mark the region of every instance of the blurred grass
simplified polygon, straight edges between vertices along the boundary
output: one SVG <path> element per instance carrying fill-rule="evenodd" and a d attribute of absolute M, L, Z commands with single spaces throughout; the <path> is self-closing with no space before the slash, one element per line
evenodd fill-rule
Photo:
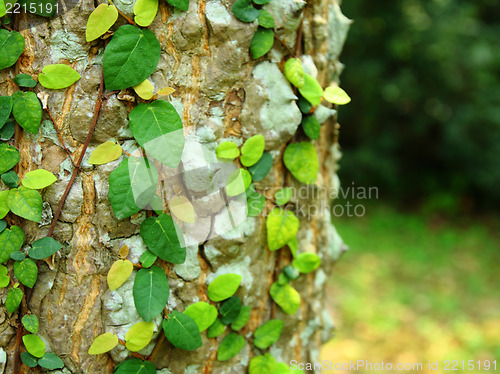
<path fill-rule="evenodd" d="M 336 218 L 333 223 L 350 249 L 337 264 L 332 275 L 328 293 L 330 309 L 336 324 L 335 338 L 324 346 L 320 358 L 336 362 L 362 359 L 374 362 L 409 363 L 433 360 L 496 360 L 499 367 L 500 360 L 500 219 L 492 218 L 475 219 L 471 217 L 458 217 L 452 221 L 438 218 L 425 218 L 417 213 L 402 213 L 383 205 L 367 206 L 367 214 L 360 218 Z"/>

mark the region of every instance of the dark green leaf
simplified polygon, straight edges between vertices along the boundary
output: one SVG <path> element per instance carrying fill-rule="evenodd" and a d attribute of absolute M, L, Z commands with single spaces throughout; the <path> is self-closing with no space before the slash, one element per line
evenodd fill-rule
<path fill-rule="evenodd" d="M 11 139 L 15 132 L 15 122 L 11 120 L 8 120 L 4 126 L 0 129 L 0 140 L 2 140 L 6 141 L 10 139 Z"/>
<path fill-rule="evenodd" d="M 2 174 L 1 177 L 2 181 L 10 188 L 17 188 L 19 185 L 19 178 L 17 174 L 12 170 L 11 170 L 6 173 Z"/>
<path fill-rule="evenodd" d="M 26 74 L 18 74 L 14 79 L 14 81 L 18 86 L 23 87 L 27 87 L 31 88 L 35 87 L 37 83 L 30 75 Z"/>
<path fill-rule="evenodd" d="M 221 315 L 221 322 L 227 325 L 233 322 L 238 316 L 241 310 L 242 305 L 241 304 L 241 300 L 238 296 L 234 296 L 223 302 L 221 306 L 219 311 Z"/>
<path fill-rule="evenodd" d="M 0 233 L 3 232 L 4 229 L 6 228 L 7 224 L 4 220 L 0 220 Z"/>
<path fill-rule="evenodd" d="M 25 365 L 28 367 L 33 368 L 37 366 L 38 364 L 38 358 L 37 358 L 29 353 L 30 352 L 22 352 L 21 355 L 21 359 L 24 365 Z"/>
<path fill-rule="evenodd" d="M 20 160 L 20 156 L 19 152 L 16 148 L 5 143 L 1 143 L 0 146 L 0 174 L 2 174 L 14 167 Z"/>
<path fill-rule="evenodd" d="M 282 320 L 275 319 L 268 321 L 262 325 L 255 331 L 254 336 L 254 345 L 258 348 L 262 349 L 266 349 L 277 341 L 279 338 L 283 329 L 284 323 Z"/>
<path fill-rule="evenodd" d="M 28 258 L 20 262 L 15 261 L 14 266 L 14 273 L 18 280 L 24 285 L 32 289 L 36 282 L 38 273 L 38 268 L 35 262 Z"/>
<path fill-rule="evenodd" d="M 42 109 L 41 104 L 35 93 L 30 91 L 27 92 L 17 91 L 12 95 L 13 103 L 13 107 L 12 111 L 15 119 L 23 129 L 37 135 L 41 123 L 42 115 Z"/>
<path fill-rule="evenodd" d="M 7 198 L 7 202 L 10 209 L 13 213 L 23 218 L 36 222 L 40 222 L 43 205 L 43 202 L 40 194 L 38 191 L 29 189 L 22 186 L 16 189 L 11 189 Z"/>
<path fill-rule="evenodd" d="M 320 130 L 321 126 L 318 120 L 313 116 L 304 116 L 302 122 L 302 127 L 305 133 L 309 138 L 313 140 L 317 140 L 319 138 L 320 134 Z"/>
<path fill-rule="evenodd" d="M 225 330 L 226 327 L 227 326 L 223 324 L 219 318 L 217 318 L 213 324 L 208 328 L 207 333 L 207 337 L 210 338 L 214 338 L 221 335 Z"/>
<path fill-rule="evenodd" d="M 251 310 L 252 309 L 248 306 L 242 306 L 240 312 L 236 318 L 231 324 L 231 328 L 236 331 L 237 331 L 244 327 L 248 321 L 250 316 Z"/>
<path fill-rule="evenodd" d="M 16 288 L 10 288 L 7 295 L 5 302 L 5 306 L 7 310 L 9 313 L 13 313 L 19 306 L 21 302 L 23 297 L 23 293 L 20 289 Z"/>
<path fill-rule="evenodd" d="M 177 264 L 181 264 L 185 262 L 186 254 L 186 249 L 181 246 L 176 229 L 176 225 L 173 220 L 168 214 L 163 213 L 156 217 L 150 217 L 143 221 L 140 228 L 140 233 L 143 240 L 146 245 L 151 252 L 165 261 Z"/>
<path fill-rule="evenodd" d="M 22 318 L 22 323 L 26 330 L 31 333 L 36 334 L 38 331 L 39 327 L 39 323 L 38 319 L 35 315 L 31 314 L 32 315 L 24 315 Z"/>
<path fill-rule="evenodd" d="M 164 271 L 159 267 L 155 265 L 148 269 L 140 269 L 137 273 L 134 283 L 133 290 L 134 303 L 138 313 L 144 320 L 148 322 L 152 321 L 155 317 L 161 313 L 166 305 L 169 295 L 169 286 L 167 278 Z"/>
<path fill-rule="evenodd" d="M 270 51 L 273 46 L 274 42 L 274 30 L 270 29 L 259 26 L 259 27 L 253 37 L 250 46 L 250 50 L 254 59 L 260 58 Z"/>
<path fill-rule="evenodd" d="M 251 22 L 255 20 L 259 15 L 259 10 L 253 7 L 251 0 L 237 0 L 232 7 L 232 12 L 240 21 L 245 22 Z"/>
<path fill-rule="evenodd" d="M 143 361 L 139 359 L 131 359 L 122 362 L 114 368 L 114 374 L 156 374 L 156 369 L 153 363 L 147 361 Z"/>
<path fill-rule="evenodd" d="M 176 347 L 188 351 L 196 350 L 197 348 L 201 347 L 202 343 L 201 336 L 197 325 L 192 318 L 182 313 L 173 310 L 168 316 L 168 319 L 163 320 L 163 327 L 166 338 Z"/>
<path fill-rule="evenodd" d="M 233 332 L 225 336 L 219 347 L 217 354 L 217 359 L 220 361 L 226 361 L 232 358 L 238 354 L 242 350 L 245 345 L 245 341 L 244 337 L 234 332 Z"/>
<path fill-rule="evenodd" d="M 155 71 L 159 61 L 161 51 L 160 44 L 153 32 L 147 29 L 141 29 L 132 25 L 125 25 L 118 28 L 105 50 L 103 60 L 103 66 L 106 90 L 119 90 L 128 88 L 137 85 L 142 82 Z"/>
<path fill-rule="evenodd" d="M 265 28 L 271 28 L 271 29 L 275 27 L 275 22 L 273 16 L 267 11 L 263 9 L 260 9 L 258 19 L 259 25 Z"/>
<path fill-rule="evenodd" d="M 287 265 L 283 270 L 284 273 L 287 278 L 287 279 L 292 281 L 298 279 L 300 275 L 300 271 L 296 268 L 290 265 Z"/>
<path fill-rule="evenodd" d="M 6 123 L 11 113 L 12 109 L 13 102 L 11 97 L 9 96 L 0 96 L 0 129 Z"/>
<path fill-rule="evenodd" d="M 24 39 L 20 33 L 16 31 L 8 31 L 4 29 L 0 29 L 0 69 L 3 69 L 12 66 L 18 59 L 23 52 L 25 47 L 25 43 Z"/>
<path fill-rule="evenodd" d="M 152 266 L 155 262 L 157 260 L 157 256 L 152 253 L 151 251 L 147 250 L 141 255 L 140 261 L 142 265 L 144 268 L 148 268 Z"/>
<path fill-rule="evenodd" d="M 0 263 L 3 263 L 9 260 L 11 253 L 15 252 L 20 250 L 24 242 L 25 236 L 23 231 L 20 227 L 16 226 L 11 226 L 11 228 L 3 230 L 0 234 Z"/>
<path fill-rule="evenodd" d="M 265 178 L 271 169 L 273 161 L 271 154 L 266 152 L 262 156 L 258 162 L 254 165 L 249 167 L 248 170 L 252 176 L 252 181 L 257 182 Z"/>
<path fill-rule="evenodd" d="M 39 358 L 38 364 L 42 367 L 51 370 L 60 369 L 64 367 L 64 364 L 62 360 L 56 355 L 52 353 L 48 352 L 40 359 Z"/>
<path fill-rule="evenodd" d="M 317 154 L 314 145 L 308 142 L 302 142 L 298 143 L 292 143 L 288 145 L 284 153 L 283 161 L 285 165 L 295 178 L 301 182 L 308 184 L 313 184 L 316 180 L 319 169 L 319 163 Z"/>
<path fill-rule="evenodd" d="M 10 258 L 16 261 L 21 261 L 25 259 L 26 257 L 26 256 L 23 252 L 19 251 L 16 251 L 10 254 Z"/>
<path fill-rule="evenodd" d="M 189 5 L 189 0 L 166 0 L 169 4 L 184 11 L 188 11 Z"/>
<path fill-rule="evenodd" d="M 207 288 L 208 296 L 211 301 L 218 302 L 227 299 L 235 294 L 241 282 L 242 277 L 238 274 L 232 273 L 224 274 L 219 276 L 210 283 Z"/>
<path fill-rule="evenodd" d="M 303 114 L 310 114 L 313 108 L 313 106 L 305 98 L 300 95 L 299 94 L 299 99 L 297 102 L 299 108 Z"/>
<path fill-rule="evenodd" d="M 39 260 L 47 258 L 51 256 L 55 253 L 62 248 L 62 244 L 57 241 L 51 237 L 45 237 L 40 239 L 33 242 L 31 249 L 29 251 L 28 256 L 36 260 Z"/>

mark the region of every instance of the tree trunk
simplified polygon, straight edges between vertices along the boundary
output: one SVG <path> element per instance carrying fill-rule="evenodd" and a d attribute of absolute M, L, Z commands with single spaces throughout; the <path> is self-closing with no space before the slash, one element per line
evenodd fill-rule
<path fill-rule="evenodd" d="M 207 301 L 207 283 L 220 273 L 233 272 L 242 275 L 242 285 L 238 292 L 244 304 L 251 307 L 251 318 L 242 331 L 245 337 L 270 318 L 280 318 L 286 323 L 281 338 L 269 351 L 279 361 L 313 362 L 318 360 L 319 348 L 331 334 L 332 324 L 325 308 L 325 285 L 333 264 L 345 247 L 332 225 L 329 210 L 332 189 L 337 188 L 336 165 L 339 155 L 337 141 L 338 125 L 332 117 L 322 126 L 320 139 L 315 143 L 320 163 L 320 171 L 315 185 L 307 187 L 293 178 L 283 165 L 282 156 L 287 143 L 295 136 L 301 118 L 292 89 L 282 74 L 283 64 L 292 51 L 302 58 L 306 70 L 316 75 L 323 87 L 339 77 L 341 66 L 338 60 L 350 22 L 341 13 L 335 0 L 273 0 L 266 7 L 275 17 L 277 34 L 273 50 L 262 59 L 252 60 L 248 47 L 258 24 L 239 22 L 231 12 L 232 0 L 191 0 L 188 12 L 179 12 L 161 0 L 159 11 L 150 28 L 161 43 L 162 53 L 158 67 L 151 78 L 156 90 L 168 86 L 177 89 L 169 98 L 181 115 L 186 137 L 213 150 L 225 137 L 240 143 L 254 134 L 264 134 L 267 150 L 273 155 L 273 167 L 269 175 L 255 185 L 271 199 L 277 188 L 290 186 L 299 191 L 292 202 L 300 221 L 299 250 L 316 252 L 322 259 L 321 268 L 292 282 L 302 297 L 301 307 L 295 315 L 285 315 L 269 296 L 269 289 L 283 268 L 292 261 L 288 248 L 272 252 L 267 248 L 265 216 L 272 206 L 270 201 L 261 216 L 247 218 L 243 224 L 200 245 L 189 246 L 186 264 L 165 266 L 171 290 L 168 307 L 180 312 L 195 301 Z M 117 363 L 132 355 L 120 345 L 109 354 L 91 356 L 87 352 L 95 337 L 107 331 L 115 332 L 121 339 L 132 324 L 140 321 L 132 299 L 133 276 L 115 292 L 108 289 L 106 275 L 120 248 L 127 244 L 130 250 L 129 259 L 137 263 L 146 248 L 139 235 L 139 224 L 147 216 L 143 211 L 124 221 L 116 219 L 108 199 L 108 177 L 122 159 L 100 166 L 88 165 L 88 156 L 97 145 L 111 139 L 119 140 L 125 150 L 134 148 L 127 117 L 132 105 L 107 91 L 91 143 L 55 228 L 54 237 L 64 245 L 51 264 L 41 263 L 38 280 L 29 298 L 28 308 L 41 320 L 39 334 L 47 344 L 47 349 L 61 357 L 65 365 L 64 373 L 111 373 Z M 36 16 L 19 16 L 19 28 L 26 41 L 25 51 L 16 66 L 0 72 L 0 91 L 4 96 L 17 90 L 12 78 L 19 72 L 37 76 L 44 66 L 55 63 L 71 64 L 81 75 L 81 80 L 65 90 L 48 90 L 47 107 L 75 161 L 78 157 L 90 127 L 101 77 L 103 41 L 85 42 L 85 26 L 95 3 L 82 1 L 62 16 L 30 28 L 30 22 L 39 22 Z M 28 171 L 43 168 L 58 176 L 58 181 L 42 192 L 46 217 L 41 224 L 22 222 L 27 244 L 47 235 L 51 220 L 74 169 L 50 121 L 44 121 L 38 134 L 34 136 L 17 127 L 14 144 L 22 155 L 17 171 L 20 177 Z M 210 340 L 202 333 L 203 346 L 192 353 L 176 349 L 157 332 L 153 343 L 141 352 L 147 357 L 158 344 L 153 361 L 160 373 L 246 373 L 250 359 L 260 353 L 248 343 L 238 356 L 223 363 L 215 358 L 222 337 Z M 7 355 L 4 373 L 13 373 L 18 313 L 10 315 L 1 307 L 0 345 Z M 128 1 L 117 0 L 113 3 L 131 18 L 131 6 Z M 319 114 L 325 119 L 334 113 L 321 107 Z M 44 120 L 50 120 L 48 112 L 44 110 Z M 25 373 L 35 370 L 22 366 Z M 10 223 L 20 222 L 11 216 Z M 120 16 L 117 23 L 126 24 Z"/>

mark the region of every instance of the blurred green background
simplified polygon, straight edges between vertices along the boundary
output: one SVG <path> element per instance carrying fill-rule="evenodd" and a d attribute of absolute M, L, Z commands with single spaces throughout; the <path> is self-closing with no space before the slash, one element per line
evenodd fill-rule
<path fill-rule="evenodd" d="M 340 84 L 354 100 L 340 109 L 342 159 L 339 174 L 343 186 L 378 187 L 378 200 L 351 201 L 339 200 L 333 204 L 361 204 L 367 209 L 364 217 L 334 217 L 333 222 L 350 249 L 335 266 L 330 283 L 329 303 L 337 328 L 335 338 L 324 347 L 320 358 L 340 362 L 362 359 L 378 362 L 426 362 L 430 360 L 495 360 L 500 371 L 500 68 L 500 3 L 496 0 L 461 1 L 457 0 L 403 0 L 395 1 L 343 0 L 342 13 L 354 20 L 341 60 L 345 65 Z"/>

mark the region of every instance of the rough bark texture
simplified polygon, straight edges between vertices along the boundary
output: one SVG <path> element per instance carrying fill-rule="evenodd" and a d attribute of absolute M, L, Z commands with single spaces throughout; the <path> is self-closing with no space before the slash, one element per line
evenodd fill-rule
<path fill-rule="evenodd" d="M 157 90 L 168 85 L 176 89 L 170 100 L 180 112 L 187 137 L 214 150 L 222 139 L 229 138 L 238 143 L 257 133 L 265 135 L 266 149 L 272 153 L 275 164 L 270 174 L 256 185 L 262 189 L 290 186 L 304 188 L 283 167 L 282 156 L 286 143 L 292 139 L 301 121 L 293 90 L 279 70 L 289 51 L 278 40 L 267 57 L 254 62 L 249 53 L 249 44 L 258 24 L 241 24 L 230 11 L 233 0 L 191 0 L 189 12 L 178 12 L 160 0 L 160 11 L 150 28 L 162 43 L 160 64 L 151 78 Z M 127 357 L 128 351 L 118 347 L 109 355 L 90 356 L 86 353 L 95 336 L 112 330 L 122 338 L 129 327 L 140 319 L 135 310 L 131 293 L 133 277 L 122 287 L 112 292 L 107 289 L 106 275 L 121 246 L 127 244 L 135 262 L 146 248 L 137 232 L 145 212 L 119 222 L 115 217 L 107 197 L 109 175 L 122 159 L 96 168 L 86 163 L 93 147 L 112 138 L 124 142 L 124 150 L 135 148 L 127 121 L 127 115 L 132 106 L 112 95 L 104 101 L 92 142 L 56 227 L 55 238 L 65 244 L 51 266 L 43 264 L 29 303 L 30 310 L 40 318 L 40 334 L 49 349 L 65 361 L 64 373 L 111 373 L 114 364 Z M 323 261 L 320 269 L 294 282 L 303 299 L 298 314 L 288 316 L 269 298 L 269 288 L 283 267 L 291 262 L 289 251 L 284 249 L 271 253 L 266 246 L 265 215 L 248 219 L 237 228 L 201 246 L 189 246 L 187 262 L 182 265 L 164 265 L 172 288 L 168 306 L 181 312 L 192 302 L 206 300 L 206 283 L 223 272 L 237 272 L 244 278 L 239 292 L 244 304 L 252 307 L 251 319 L 243 331 L 246 336 L 271 317 L 285 320 L 283 336 L 270 350 L 278 361 L 312 362 L 318 358 L 319 346 L 331 335 L 332 325 L 325 308 L 325 284 L 333 262 L 344 248 L 331 222 L 328 212 L 310 217 L 304 213 L 310 205 L 328 205 L 329 196 L 310 192 L 337 187 L 336 164 L 339 154 L 336 142 L 338 126 L 331 118 L 323 125 L 320 139 L 316 144 L 321 166 L 316 186 L 308 188 L 309 196 L 295 199 L 300 221 L 299 248 L 316 251 Z M 30 29 L 26 27 L 32 20 L 25 16 L 20 19 L 20 28 L 27 47 L 16 67 L 0 72 L 0 92 L 11 95 L 16 88 L 12 80 L 16 70 L 36 76 L 46 64 L 69 63 L 83 76 L 81 80 L 66 90 L 49 91 L 48 106 L 58 128 L 77 160 L 90 125 L 100 81 L 103 41 L 85 43 L 85 25 L 95 3 L 84 0 L 64 16 Z M 265 7 L 275 16 L 278 36 L 292 51 L 302 21 L 302 40 L 300 54 L 308 71 L 316 75 L 323 85 L 337 78 L 341 69 L 338 58 L 350 23 L 333 0 L 273 0 Z M 72 168 L 50 121 L 45 121 L 36 137 L 17 129 L 15 143 L 21 153 L 20 176 L 31 170 L 45 168 L 58 176 L 58 181 L 43 192 L 47 217 L 40 227 L 34 223 L 23 223 L 27 237 L 25 245 L 47 234 L 51 216 L 68 182 Z M 243 373 L 255 352 L 249 344 L 230 362 L 217 362 L 216 354 L 220 339 L 207 339 L 203 333 L 203 347 L 193 352 L 179 351 L 163 340 L 154 361 L 160 373 Z M 2 306 L 0 310 L 0 345 L 7 355 L 4 373 L 12 373 L 17 323 L 16 315 L 9 316 Z M 132 1 L 116 0 L 115 4 L 125 13 L 131 14 Z M 334 112 L 321 107 L 317 116 L 330 117 Z M 140 352 L 147 355 L 154 349 L 152 344 Z"/>

